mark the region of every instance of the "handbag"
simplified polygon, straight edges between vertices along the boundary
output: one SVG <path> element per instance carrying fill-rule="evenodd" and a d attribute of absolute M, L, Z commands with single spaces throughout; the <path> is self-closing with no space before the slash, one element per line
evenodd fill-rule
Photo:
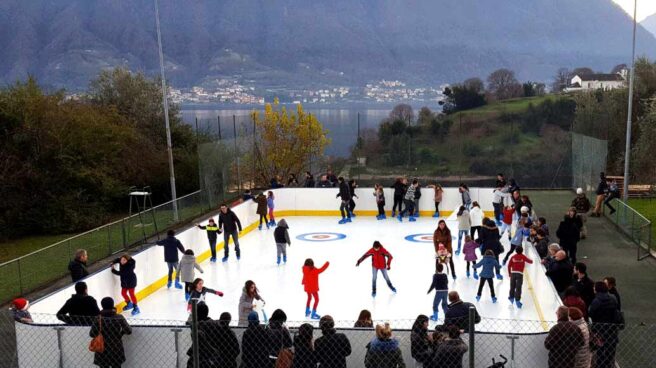
<path fill-rule="evenodd" d="M 92 339 L 89 345 L 89 351 L 96 353 L 103 353 L 105 349 L 105 345 L 104 338 L 102 334 L 102 317 L 99 316 L 99 331 L 97 336 Z"/>
<path fill-rule="evenodd" d="M 284 347 L 283 339 L 283 335 L 281 333 L 281 348 L 278 353 L 275 364 L 275 368 L 291 368 L 294 356 L 294 352 L 289 348 Z"/>

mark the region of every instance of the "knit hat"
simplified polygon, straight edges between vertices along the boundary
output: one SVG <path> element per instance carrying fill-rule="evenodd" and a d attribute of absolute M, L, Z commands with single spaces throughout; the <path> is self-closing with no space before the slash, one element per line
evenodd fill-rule
<path fill-rule="evenodd" d="M 522 206 L 520 210 L 521 213 L 527 213 L 529 212 L 529 208 L 526 206 Z"/>
<path fill-rule="evenodd" d="M 247 319 L 250 324 L 259 324 L 259 317 L 257 312 L 253 311 L 251 311 L 248 315 Z"/>
<path fill-rule="evenodd" d="M 114 302 L 113 298 L 109 297 L 106 297 L 101 300 L 101 305 L 102 309 L 107 310 L 114 309 Z"/>
<path fill-rule="evenodd" d="M 29 301 L 23 298 L 17 298 L 12 302 L 13 308 L 20 311 L 24 311 L 28 309 L 29 305 Z"/>
<path fill-rule="evenodd" d="M 581 188 L 577 188 L 576 190 L 576 194 L 579 195 L 583 194 L 583 189 Z"/>

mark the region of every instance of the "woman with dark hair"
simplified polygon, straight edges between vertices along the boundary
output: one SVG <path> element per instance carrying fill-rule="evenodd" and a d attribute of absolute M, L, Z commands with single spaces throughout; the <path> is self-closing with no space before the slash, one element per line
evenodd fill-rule
<path fill-rule="evenodd" d="M 248 327 L 244 332 L 242 338 L 242 361 L 241 368 L 258 368 L 270 366 L 269 354 L 271 345 L 268 332 L 260 323 L 257 312 L 249 312 L 248 319 Z"/>
<path fill-rule="evenodd" d="M 239 323 L 238 321 L 239 326 L 247 326 L 247 318 L 251 311 L 252 312 L 256 305 L 254 300 L 261 300 L 265 305 L 265 301 L 261 297 L 257 288 L 256 284 L 251 280 L 245 281 L 245 284 L 239 302 L 239 315 L 238 313 Z"/>
<path fill-rule="evenodd" d="M 609 294 L 607 285 L 603 281 L 594 283 L 595 298 L 589 308 L 588 313 L 592 322 L 591 331 L 592 333 L 600 343 L 595 354 L 596 368 L 609 368 L 614 367 L 616 348 L 619 342 L 619 330 L 622 326 L 624 322 L 616 300 L 614 296 Z"/>
<path fill-rule="evenodd" d="M 464 354 L 468 351 L 468 347 L 460 337 L 460 329 L 454 325 L 450 325 L 446 327 L 446 337 L 435 347 L 435 353 L 432 358 L 431 367 L 439 367 L 462 368 L 462 362 Z"/>
<path fill-rule="evenodd" d="M 354 325 L 354 328 L 373 328 L 373 324 L 371 312 L 365 309 L 361 311 L 357 320 Z"/>
<path fill-rule="evenodd" d="M 111 271 L 114 274 L 120 276 L 121 294 L 126 304 L 122 311 L 127 311 L 132 309 L 132 316 L 139 314 L 140 310 L 137 304 L 137 298 L 135 294 L 135 289 L 137 285 L 137 277 L 135 272 L 136 262 L 129 254 L 125 254 L 118 258 L 113 260 L 110 265 Z M 114 267 L 115 264 L 119 264 L 119 268 L 117 271 Z"/>
<path fill-rule="evenodd" d="M 290 333 L 285 325 L 287 318 L 285 312 L 280 309 L 276 309 L 271 315 L 267 329 L 269 336 L 269 340 L 271 345 L 269 354 L 270 360 L 273 366 L 282 349 L 291 348 L 293 344 Z"/>
<path fill-rule="evenodd" d="M 402 211 L 403 198 L 407 189 L 407 179 L 399 177 L 392 186 L 394 190 L 393 196 L 393 200 L 392 217 L 396 217 L 398 207 L 398 214 Z"/>
<path fill-rule="evenodd" d="M 427 365 L 433 354 L 431 347 L 432 341 L 432 337 L 428 333 L 428 325 L 429 317 L 425 315 L 418 315 L 412 327 L 411 336 L 411 357 L 423 365 Z"/>
<path fill-rule="evenodd" d="M 314 327 L 308 323 L 303 323 L 299 328 L 297 333 L 294 338 L 294 356 L 292 368 L 316 368 L 317 364 L 317 358 L 314 350 L 313 337 L 313 333 Z"/>
<path fill-rule="evenodd" d="M 95 319 L 90 330 L 89 336 L 93 338 L 97 336 L 102 335 L 104 339 L 104 351 L 94 353 L 94 364 L 102 368 L 119 367 L 126 361 L 122 340 L 122 336 L 131 334 L 132 330 L 125 318 L 121 315 L 116 313 L 114 306 L 114 300 L 110 297 L 106 297 L 101 300 L 101 305 L 102 309 L 99 317 Z"/>
<path fill-rule="evenodd" d="M 191 288 L 190 298 L 188 302 L 187 310 L 191 312 L 192 301 L 195 300 L 199 303 L 205 303 L 205 295 L 208 293 L 214 294 L 223 297 L 223 292 L 214 290 L 214 289 L 204 287 L 204 281 L 200 278 L 196 278 L 192 284 L 192 290 Z"/>
<path fill-rule="evenodd" d="M 433 235 L 433 240 L 436 257 L 438 252 L 440 243 L 444 244 L 445 247 L 449 254 L 453 254 L 452 245 L 452 238 L 451 233 L 449 229 L 444 220 L 440 220 L 436 229 Z M 450 257 L 449 264 L 453 279 L 456 279 L 455 268 L 453 261 L 453 257 Z M 438 261 L 436 258 L 436 265 Z"/>

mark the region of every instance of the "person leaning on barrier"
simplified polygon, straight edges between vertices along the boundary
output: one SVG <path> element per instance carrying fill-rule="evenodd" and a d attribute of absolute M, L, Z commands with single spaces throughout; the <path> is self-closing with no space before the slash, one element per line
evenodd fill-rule
<path fill-rule="evenodd" d="M 86 282 L 77 282 L 75 285 L 76 294 L 73 294 L 65 303 L 57 313 L 57 318 L 63 322 L 70 325 L 87 326 L 91 325 L 100 312 L 97 302 L 92 296 L 88 295 L 88 290 Z"/>
<path fill-rule="evenodd" d="M 323 336 L 317 339 L 315 343 L 315 349 L 320 367 L 325 368 L 346 368 L 346 357 L 350 355 L 352 351 L 350 342 L 344 333 L 337 333 L 334 324 L 333 318 L 328 314 L 320 318 L 319 325 Z"/>
<path fill-rule="evenodd" d="M 102 309 L 98 318 L 95 318 L 90 331 L 89 336 L 93 338 L 101 334 L 104 339 L 104 351 L 101 353 L 98 352 L 94 353 L 94 364 L 103 368 L 116 367 L 120 367 L 126 360 L 122 339 L 123 335 L 128 335 L 132 333 L 132 329 L 122 314 L 117 314 L 114 305 L 114 300 L 110 297 L 106 297 L 101 300 L 101 305 Z"/>
<path fill-rule="evenodd" d="M 249 313 L 247 318 L 248 322 L 248 326 L 242 336 L 242 345 L 241 368 L 255 368 L 270 367 L 269 354 L 271 347 L 269 334 L 265 328 L 260 323 L 258 313 L 254 311 Z"/>
<path fill-rule="evenodd" d="M 198 330 L 199 352 L 199 368 L 227 367 L 237 368 L 236 360 L 240 351 L 238 339 L 229 326 L 231 319 L 230 313 L 225 312 L 221 314 L 219 321 L 215 321 L 209 318 L 209 307 L 204 302 L 197 305 Z M 189 368 L 193 367 L 193 347 L 190 347 L 187 352 L 189 359 L 187 365 Z"/>
<path fill-rule="evenodd" d="M 70 272 L 71 278 L 74 283 L 88 276 L 89 274 L 87 267 L 88 255 L 87 251 L 83 249 L 80 249 L 75 252 L 75 258 L 69 263 L 68 268 Z"/>
<path fill-rule="evenodd" d="M 313 333 L 314 327 L 308 323 L 303 323 L 299 328 L 297 333 L 294 338 L 294 356 L 292 366 L 292 368 L 317 368 L 317 359 L 313 343 Z"/>
<path fill-rule="evenodd" d="M 414 360 L 423 365 L 427 364 L 432 357 L 433 351 L 431 347 L 433 342 L 432 336 L 428 334 L 428 329 L 429 317 L 425 315 L 418 315 L 412 327 L 411 334 L 411 355 Z"/>
<path fill-rule="evenodd" d="M 440 367 L 457 368 L 462 368 L 463 355 L 468 351 L 468 347 L 460 336 L 461 333 L 459 328 L 454 325 L 450 325 L 443 329 L 446 335 L 441 340 L 435 344 L 435 351 L 429 364 L 424 367 L 427 368 Z"/>
<path fill-rule="evenodd" d="M 556 313 L 558 321 L 556 325 L 551 328 L 544 342 L 545 348 L 549 351 L 548 360 L 548 368 L 574 368 L 575 361 L 575 357 L 578 351 L 584 344 L 584 337 L 579 327 L 569 320 L 569 308 L 562 306 L 557 309 Z"/>
<path fill-rule="evenodd" d="M 392 337 L 392 332 L 389 323 L 376 325 L 375 332 L 376 335 L 374 339 L 366 345 L 367 352 L 366 353 L 364 362 L 366 368 L 400 368 L 405 366 L 401 350 L 399 346 L 399 341 Z"/>
<path fill-rule="evenodd" d="M 575 360 L 574 368 L 590 368 L 591 358 L 591 354 L 589 345 L 590 339 L 590 333 L 588 325 L 581 310 L 575 307 L 569 307 L 569 318 L 571 322 L 577 326 L 580 330 L 582 334 L 584 341 L 583 345 L 578 348 L 574 361 Z"/>
<path fill-rule="evenodd" d="M 445 319 L 444 326 L 455 325 L 460 329 L 469 332 L 469 327 L 470 323 L 469 318 L 469 311 L 470 307 L 474 307 L 475 319 L 473 324 L 480 324 L 481 318 L 475 307 L 470 303 L 462 301 L 457 291 L 451 291 L 448 296 L 449 298 L 449 303 L 447 311 L 445 314 Z"/>
<path fill-rule="evenodd" d="M 546 276 L 550 278 L 554 285 L 554 286 L 561 297 L 566 288 L 571 285 L 573 271 L 573 267 L 569 260 L 565 251 L 564 250 L 560 250 L 556 253 L 554 262 L 550 263 L 548 267 L 547 266 Z"/>
<path fill-rule="evenodd" d="M 287 316 L 284 311 L 280 309 L 275 309 L 269 320 L 269 324 L 267 328 L 267 331 L 269 335 L 270 347 L 269 356 L 271 365 L 275 365 L 276 360 L 279 355 L 281 350 L 291 348 L 293 344 L 290 333 L 285 324 L 287 320 Z"/>

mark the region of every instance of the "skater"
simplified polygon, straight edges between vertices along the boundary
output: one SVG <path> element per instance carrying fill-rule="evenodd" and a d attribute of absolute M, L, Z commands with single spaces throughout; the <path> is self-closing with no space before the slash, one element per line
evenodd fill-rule
<path fill-rule="evenodd" d="M 493 269 L 495 269 L 497 274 L 499 274 L 500 266 L 498 262 L 495 258 L 493 250 L 487 250 L 482 260 L 473 267 L 476 269 L 480 267 L 483 269 L 480 273 L 480 280 L 476 300 L 480 301 L 483 288 L 485 283 L 487 282 L 490 288 L 490 293 L 492 298 L 492 302 L 496 303 L 497 299 L 495 295 L 493 281 L 494 273 Z"/>
<path fill-rule="evenodd" d="M 420 211 L 419 206 L 421 195 L 421 185 L 417 179 L 414 180 L 417 181 L 417 186 L 415 190 L 414 201 L 414 207 L 412 215 L 416 218 L 420 216 Z"/>
<path fill-rule="evenodd" d="M 259 215 L 259 221 L 258 230 L 262 230 L 263 219 L 267 229 L 270 227 L 270 223 L 267 217 L 267 199 L 263 192 L 261 193 L 253 200 L 257 203 L 256 214 Z"/>
<path fill-rule="evenodd" d="M 505 207 L 502 211 L 502 220 L 500 232 L 500 236 L 504 235 L 507 230 L 508 233 L 507 237 L 510 242 L 511 239 L 511 233 L 512 229 L 513 217 L 515 212 L 514 205 L 510 205 Z M 479 230 L 479 239 L 481 236 Z"/>
<path fill-rule="evenodd" d="M 437 257 L 437 255 L 439 248 L 439 244 L 442 243 L 450 254 L 452 254 L 452 239 L 450 229 L 446 226 L 446 222 L 444 220 L 440 220 L 436 229 L 433 236 L 434 249 Z M 454 280 L 456 277 L 455 269 L 454 265 L 453 258 L 450 258 L 449 261 L 450 270 L 453 278 Z"/>
<path fill-rule="evenodd" d="M 435 212 L 433 216 L 435 218 L 439 218 L 440 216 L 439 206 L 442 200 L 443 192 L 443 190 L 440 184 L 436 183 L 436 184 L 429 187 L 433 188 L 434 192 L 433 197 L 434 195 Z"/>
<path fill-rule="evenodd" d="M 340 176 L 338 179 L 339 185 L 339 191 L 335 198 L 341 198 L 340 211 L 342 219 L 337 223 L 344 224 L 351 221 L 351 215 L 348 209 L 351 198 L 350 189 L 344 178 Z"/>
<path fill-rule="evenodd" d="M 204 281 L 200 278 L 196 278 L 192 284 L 192 288 L 188 302 L 187 307 L 187 311 L 191 313 L 192 301 L 196 300 L 198 304 L 205 303 L 205 295 L 208 293 L 214 294 L 220 296 L 218 297 L 223 297 L 224 293 L 220 291 L 217 291 L 213 289 L 204 287 Z"/>
<path fill-rule="evenodd" d="M 379 184 L 375 184 L 374 197 L 375 195 L 378 211 L 378 215 L 375 217 L 379 220 L 382 220 L 386 218 L 385 210 L 384 209 L 385 203 L 385 199 L 383 187 Z"/>
<path fill-rule="evenodd" d="M 469 212 L 464 206 L 460 206 L 460 207 L 457 213 L 458 227 L 458 245 L 457 249 L 455 253 L 456 256 L 460 255 L 463 235 L 464 236 L 470 235 L 469 232 L 471 228 L 471 221 L 470 217 Z"/>
<path fill-rule="evenodd" d="M 448 272 L 448 265 L 451 261 L 452 257 L 451 253 L 446 249 L 443 243 L 438 244 L 438 250 L 436 256 L 436 268 L 438 264 L 442 264 L 443 266 L 447 267 L 447 274 Z"/>
<path fill-rule="evenodd" d="M 267 196 L 268 218 L 269 216 L 269 226 L 276 226 L 276 222 L 274 216 L 274 210 L 275 206 L 274 201 L 274 194 L 272 191 L 268 191 Z"/>
<path fill-rule="evenodd" d="M 511 257 L 508 266 L 508 273 L 510 276 L 510 285 L 509 300 L 511 304 L 516 304 L 517 308 L 522 308 L 521 298 L 523 281 L 523 274 L 526 263 L 531 264 L 534 262 L 523 254 L 523 248 L 520 244 L 515 250 L 516 254 Z"/>
<path fill-rule="evenodd" d="M 484 215 L 483 211 L 481 210 L 480 206 L 477 201 L 472 202 L 472 207 L 470 211 L 470 219 L 471 225 L 470 234 L 473 239 L 475 233 L 480 234 L 480 230 L 482 226 L 482 222 Z"/>
<path fill-rule="evenodd" d="M 471 277 L 470 276 L 470 265 L 475 265 L 477 258 L 476 251 L 479 247 L 478 243 L 473 240 L 471 236 L 465 236 L 465 243 L 463 247 L 463 252 L 465 260 L 467 264 L 466 273 L 467 278 Z M 475 268 L 474 271 L 475 279 L 477 276 L 477 272 Z"/>
<path fill-rule="evenodd" d="M 247 319 L 249 315 L 254 309 L 256 307 L 255 300 L 259 300 L 265 305 L 266 303 L 259 294 L 259 291 L 256 285 L 252 280 L 245 281 L 245 284 L 239 302 L 238 322 L 239 326 L 247 326 Z"/>
<path fill-rule="evenodd" d="M 435 290 L 436 292 L 433 303 L 433 315 L 429 318 L 433 321 L 438 321 L 438 308 L 441 303 L 445 315 L 448 309 L 447 295 L 448 297 L 448 278 L 446 274 L 442 273 L 444 268 L 443 264 L 439 263 L 436 266 L 436 272 L 433 276 L 432 283 L 427 293 L 430 294 L 432 290 Z"/>
<path fill-rule="evenodd" d="M 318 279 L 319 275 L 327 269 L 330 263 L 326 261 L 323 266 L 317 270 L 312 259 L 310 258 L 305 260 L 303 268 L 302 267 L 303 275 L 302 284 L 304 285 L 304 289 L 307 295 L 306 311 L 305 312 L 306 317 L 311 316 L 312 319 L 319 319 L 321 318 L 316 312 L 319 301 L 319 297 L 318 293 L 319 289 L 319 284 Z M 314 304 L 312 310 L 310 310 L 310 304 L 314 297 Z"/>
<path fill-rule="evenodd" d="M 503 218 L 503 213 L 505 199 L 510 197 L 510 195 L 503 187 L 496 187 L 493 192 L 493 204 L 495 221 L 499 227 L 500 226 Z"/>
<path fill-rule="evenodd" d="M 526 220 L 521 217 L 518 223 L 517 227 L 513 236 L 510 243 L 510 249 L 506 254 L 501 265 L 505 266 L 512 253 L 516 250 L 517 247 L 522 246 L 525 238 L 524 233 L 524 229 L 526 229 Z"/>
<path fill-rule="evenodd" d="M 380 270 L 388 286 L 392 292 L 396 293 L 396 290 L 393 286 L 388 276 L 387 271 L 390 270 L 391 262 L 393 258 L 391 254 L 385 249 L 379 241 L 373 241 L 373 247 L 366 252 L 356 263 L 356 267 L 366 258 L 370 256 L 372 257 L 372 297 L 376 297 L 376 287 L 378 270 L 379 272 Z"/>
<path fill-rule="evenodd" d="M 288 231 L 289 228 L 287 224 L 285 219 L 281 219 L 278 223 L 277 227 L 274 231 L 274 239 L 276 244 L 277 250 L 277 264 L 280 265 L 281 255 L 284 263 L 286 264 L 287 260 L 286 247 L 291 245 L 291 243 Z"/>
<path fill-rule="evenodd" d="M 415 206 L 415 192 L 419 182 L 415 179 L 412 183 L 408 188 L 403 199 L 404 204 L 405 208 L 400 212 L 397 218 L 401 222 L 404 215 L 408 212 L 409 221 L 413 222 L 417 220 L 411 215 L 413 213 Z"/>
<path fill-rule="evenodd" d="M 486 217 L 483 221 L 483 225 L 481 233 L 481 237 L 479 239 L 481 243 L 481 254 L 486 254 L 487 249 L 492 251 L 496 261 L 499 262 L 499 255 L 504 252 L 504 248 L 500 241 L 499 231 L 497 227 L 495 222 Z M 496 275 L 497 279 L 502 280 L 503 278 L 498 269 L 496 269 Z"/>
<path fill-rule="evenodd" d="M 469 210 L 471 206 L 472 200 L 470 194 L 469 189 L 467 185 L 463 183 L 461 183 L 458 189 L 461 194 L 462 204 L 467 210 Z"/>
<path fill-rule="evenodd" d="M 213 218 L 210 218 L 207 225 L 203 226 L 199 224 L 196 224 L 197 227 L 202 230 L 206 230 L 210 248 L 211 252 L 211 256 L 210 261 L 212 262 L 216 262 L 216 254 L 217 234 L 221 233 Z"/>
<path fill-rule="evenodd" d="M 398 177 L 392 187 L 394 190 L 393 198 L 394 202 L 393 201 L 392 217 L 396 217 L 398 207 L 398 213 L 402 212 L 402 205 L 404 196 L 407 189 L 407 179 Z"/>
<path fill-rule="evenodd" d="M 237 261 L 240 259 L 239 234 L 242 230 L 242 226 L 240 221 L 236 214 L 225 204 L 220 205 L 219 224 L 219 228 L 223 228 L 224 240 L 224 256 L 221 262 L 227 262 L 229 255 L 229 240 L 231 236 L 234 243 Z"/>
<path fill-rule="evenodd" d="M 356 205 L 354 201 L 354 198 L 358 198 L 359 197 L 355 194 L 355 190 L 358 186 L 355 180 L 351 178 L 348 182 L 350 194 L 349 206 L 348 210 L 350 213 L 351 217 L 357 217 L 354 213 L 354 209 Z"/>
<path fill-rule="evenodd" d="M 164 257 L 168 267 L 168 277 L 167 288 L 171 288 L 172 282 L 172 276 L 174 269 L 176 273 L 175 278 L 175 288 L 179 289 L 183 288 L 179 281 L 179 259 L 178 252 L 183 253 L 185 250 L 182 244 L 175 236 L 175 231 L 170 229 L 167 233 L 167 238 L 156 242 L 157 246 L 164 246 Z"/>
<path fill-rule="evenodd" d="M 196 262 L 196 258 L 192 249 L 187 249 L 184 254 L 180 262 L 179 272 L 181 276 L 181 280 L 184 284 L 185 288 L 185 301 L 189 301 L 192 288 L 192 284 L 195 279 L 195 269 L 199 270 L 201 273 L 205 273 L 198 263 Z"/>
<path fill-rule="evenodd" d="M 123 308 L 124 312 L 132 309 L 132 316 L 139 314 L 140 310 L 137 304 L 137 299 L 135 293 L 135 289 L 137 285 L 137 277 L 134 271 L 136 266 L 136 262 L 129 254 L 125 254 L 118 258 L 113 260 L 110 265 L 111 271 L 114 274 L 120 276 L 121 294 L 126 304 Z M 119 264 L 119 271 L 114 268 L 114 264 Z"/>

